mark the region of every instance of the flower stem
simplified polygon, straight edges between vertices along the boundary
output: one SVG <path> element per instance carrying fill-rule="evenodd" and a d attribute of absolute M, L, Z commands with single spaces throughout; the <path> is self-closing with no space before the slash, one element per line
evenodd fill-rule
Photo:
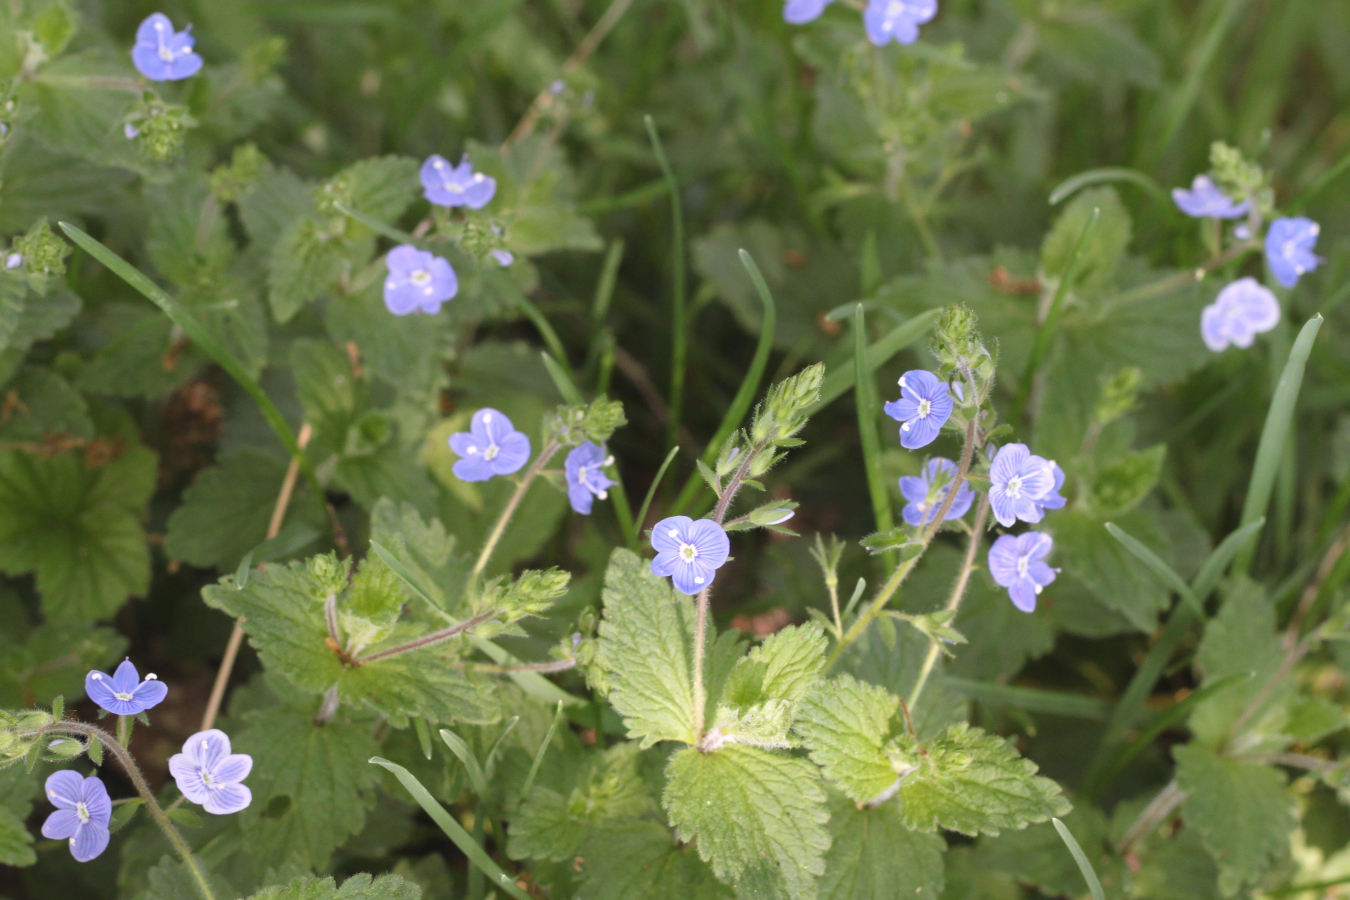
<path fill-rule="evenodd" d="M 376 661 L 416 650 L 439 643 L 457 636 L 473 627 L 501 614 L 501 610 L 495 608 L 487 610 L 451 627 L 395 647 L 358 657 L 352 660 L 352 665 L 358 667 Z"/>
<path fill-rule="evenodd" d="M 545 468 L 547 464 L 560 448 L 558 441 L 550 441 L 544 448 L 522 478 L 491 531 L 468 578 L 464 596 L 470 597 L 479 578 L 485 570 L 498 543 L 531 484 Z"/>

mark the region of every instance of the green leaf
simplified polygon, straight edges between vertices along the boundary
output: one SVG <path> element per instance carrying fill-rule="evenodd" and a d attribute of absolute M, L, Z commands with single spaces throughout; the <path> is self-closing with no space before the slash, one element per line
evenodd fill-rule
<path fill-rule="evenodd" d="M 287 705 L 244 715 L 245 727 L 235 738 L 235 751 L 252 755 L 255 764 L 248 782 L 254 801 L 240 816 L 240 824 L 248 835 L 248 845 L 260 868 L 280 866 L 292 859 L 309 869 L 324 866 L 333 850 L 362 829 L 369 809 L 374 806 L 377 774 L 366 762 L 378 749 L 369 719 L 348 721 L 340 714 L 324 726 L 314 725 L 314 707 Z"/>
<path fill-rule="evenodd" d="M 826 856 L 826 871 L 820 882 L 820 900 L 891 900 L 895 898 L 936 900 L 943 888 L 943 855 L 947 845 L 940 836 L 912 831 L 905 826 L 900 808 L 892 802 L 874 808 L 862 807 L 836 793 L 829 801 L 831 846 Z"/>
<path fill-rule="evenodd" d="M 1065 572 L 1079 581 L 1101 602 L 1124 616 L 1139 630 L 1152 631 L 1159 613 L 1168 603 L 1168 595 L 1148 569 L 1104 528 L 1099 520 L 1077 509 L 1065 509 L 1059 514 L 1054 526 L 1057 546 Z M 1136 510 L 1119 518 L 1120 528 L 1165 559 L 1167 537 L 1146 510 Z"/>
<path fill-rule="evenodd" d="M 1041 269 L 1050 278 L 1057 279 L 1066 275 L 1075 255 L 1075 248 L 1095 210 L 1100 209 L 1098 221 L 1078 255 L 1074 284 L 1088 290 L 1101 287 L 1111 279 L 1130 242 L 1132 225 L 1129 215 L 1113 188 L 1101 187 L 1084 191 L 1067 206 L 1046 237 L 1042 246 Z"/>
<path fill-rule="evenodd" d="M 723 689 L 722 702 L 737 706 L 746 707 L 771 699 L 796 701 L 804 697 L 817 680 L 823 668 L 827 646 L 823 628 L 815 622 L 799 626 L 789 626 L 775 633 L 739 661 L 732 670 Z"/>
<path fill-rule="evenodd" d="M 1050 896 L 1082 896 L 1085 877 L 1052 823 L 1042 823 L 1017 831 L 1009 831 L 994 837 L 982 837 L 977 844 L 977 857 L 981 866 L 991 871 L 1010 875 Z M 1093 865 L 1102 871 L 1121 876 L 1119 861 L 1113 861 L 1107 842 L 1107 823 L 1104 815 L 1093 807 L 1079 805 L 1065 819 L 1065 823 Z"/>
<path fill-rule="evenodd" d="M 847 675 L 841 675 L 818 685 L 800 704 L 793 728 L 803 740 L 813 762 L 820 766 L 825 777 L 839 786 L 850 799 L 858 803 L 869 803 L 894 786 L 898 776 L 883 748 L 894 732 L 892 720 L 899 708 L 899 699 L 883 688 L 858 681 Z"/>
<path fill-rule="evenodd" d="M 1250 680 L 1234 685 L 1201 703 L 1190 717 L 1189 724 L 1198 742 L 1216 747 L 1230 737 L 1229 732 L 1260 691 L 1266 694 L 1261 709 L 1247 718 L 1246 729 L 1262 725 L 1263 713 L 1284 700 L 1293 686 L 1288 676 L 1272 687 L 1266 687 L 1283 662 L 1284 652 L 1276 632 L 1276 612 L 1261 586 L 1244 578 L 1234 586 L 1220 611 L 1208 625 L 1196 654 L 1196 665 L 1204 677 L 1202 685 L 1207 687 L 1229 677 L 1250 673 Z"/>
<path fill-rule="evenodd" d="M 944 736 L 925 745 L 926 754 L 918 758 L 918 767 L 904 779 L 900 789 L 900 799 L 907 826 L 915 830 L 932 831 L 939 826 L 969 835 L 982 834 L 996 835 L 1004 828 L 1018 829 L 1068 812 L 1070 807 L 1057 783 L 1035 774 L 1039 767 L 1022 757 L 1005 739 L 959 723 L 949 728 Z"/>
<path fill-rule="evenodd" d="M 756 748 L 730 744 L 709 755 L 690 748 L 677 751 L 669 760 L 663 804 L 681 840 L 696 841 L 699 854 L 724 882 L 767 888 L 766 896 L 781 896 L 802 900 L 813 900 L 817 895 L 815 878 L 825 873 L 824 854 L 830 845 L 824 795 L 815 768 L 806 760 L 782 756 Z"/>
<path fill-rule="evenodd" d="M 0 453 L 0 570 L 15 576 L 35 572 L 45 614 L 53 621 L 90 622 L 110 616 L 131 595 L 147 591 L 150 575 L 149 553 L 139 519 L 155 485 L 156 457 L 149 450 L 136 445 L 103 466 L 89 466 L 78 453 L 64 453 L 45 458 L 17 450 Z"/>
<path fill-rule="evenodd" d="M 225 571 L 234 567 L 245 554 L 264 541 L 287 469 L 285 460 L 250 449 L 225 457 L 220 465 L 201 470 L 183 496 L 183 502 L 169 518 L 164 547 L 170 557 L 201 567 L 218 567 Z M 326 532 L 328 523 L 322 503 L 310 493 L 302 491 L 291 499 L 286 518 L 287 525 L 304 524 L 318 534 Z"/>
<path fill-rule="evenodd" d="M 1177 766 L 1177 783 L 1187 794 L 1182 810 L 1186 824 L 1198 832 L 1205 847 L 1218 865 L 1220 889 L 1228 897 L 1247 886 L 1253 885 L 1269 870 L 1284 863 L 1290 856 L 1289 836 L 1297 824 L 1293 811 L 1294 800 L 1286 793 L 1284 776 L 1275 768 L 1221 757 L 1206 747 L 1193 744 L 1174 749 Z"/>
<path fill-rule="evenodd" d="M 678 740 L 692 745 L 698 737 L 694 734 L 692 674 L 694 609 L 692 599 L 673 590 L 665 580 L 652 575 L 647 564 L 633 553 L 620 549 L 613 551 L 605 577 L 603 593 L 604 612 L 600 626 L 597 661 L 613 707 L 622 716 L 630 738 L 640 740 L 643 748 L 662 740 Z"/>
<path fill-rule="evenodd" d="M 299 310 L 326 290 L 345 270 L 347 263 L 347 249 L 339 239 L 326 232 L 313 219 L 305 218 L 293 223 L 281 236 L 273 252 L 268 281 L 269 287 L 268 297 L 274 316 L 278 322 L 287 323 Z"/>
<path fill-rule="evenodd" d="M 32 846 L 34 839 L 23 818 L 8 809 L 0 807 L 0 864 L 19 867 L 35 865 L 37 858 Z"/>
<path fill-rule="evenodd" d="M 734 892 L 716 880 L 706 864 L 700 860 L 693 846 L 676 841 L 669 828 L 656 821 L 641 820 L 598 829 L 582 846 L 579 853 L 582 882 L 577 895 L 578 900 L 709 900 L 733 900 Z"/>
<path fill-rule="evenodd" d="M 347 879 L 339 889 L 331 876 L 320 879 L 309 876 L 298 877 L 285 886 L 270 887 L 251 896 L 248 900 L 421 900 L 423 895 L 420 887 L 395 875 L 384 875 L 374 878 L 366 874 L 359 874 Z"/>
<path fill-rule="evenodd" d="M 1097 514 L 1104 517 L 1121 515 L 1138 505 L 1156 485 L 1161 472 L 1167 449 L 1165 445 L 1157 445 L 1147 450 L 1131 452 L 1110 464 L 1099 469 L 1093 474 L 1089 486 L 1089 503 Z"/>
<path fill-rule="evenodd" d="M 51 370 L 35 366 L 25 366 L 3 392 L 7 399 L 6 414 L 0 414 L 0 446 L 25 443 L 38 445 L 54 435 L 65 435 L 84 440 L 95 438 L 95 427 L 90 418 L 87 403 L 66 380 Z"/>

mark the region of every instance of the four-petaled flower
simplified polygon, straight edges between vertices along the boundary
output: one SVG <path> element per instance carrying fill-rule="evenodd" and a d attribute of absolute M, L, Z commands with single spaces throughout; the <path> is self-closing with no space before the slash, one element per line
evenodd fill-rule
<path fill-rule="evenodd" d="M 1309 218 L 1279 218 L 1271 223 L 1265 242 L 1265 251 L 1272 271 L 1278 281 L 1286 288 L 1294 287 L 1302 275 L 1316 269 L 1323 260 L 1312 252 L 1319 238 L 1320 226 Z"/>
<path fill-rule="evenodd" d="M 567 456 L 564 468 L 569 499 L 572 507 L 576 512 L 589 515 L 595 498 L 605 499 L 609 488 L 616 483 L 603 473 L 603 466 L 613 464 L 613 457 L 608 457 L 604 448 L 592 442 L 588 441 L 573 449 Z"/>
<path fill-rule="evenodd" d="M 203 66 L 203 59 L 192 50 L 195 40 L 191 34 L 191 25 L 180 32 L 176 32 L 169 18 L 161 13 L 153 13 L 143 21 L 138 28 L 132 54 L 133 63 L 139 72 L 151 81 L 174 81 L 188 78 L 200 71 Z"/>
<path fill-rule="evenodd" d="M 903 518 L 909 525 L 918 526 L 930 524 L 944 503 L 951 489 L 951 484 L 958 471 L 958 466 L 950 460 L 943 458 L 934 458 L 927 463 L 920 476 L 904 476 L 899 479 L 900 490 L 908 502 L 903 511 Z M 945 515 L 944 521 L 958 519 L 965 515 L 973 502 L 974 492 L 967 481 L 963 481 Z"/>
<path fill-rule="evenodd" d="M 783 18 L 788 24 L 799 25 L 808 23 L 820 17 L 832 0 L 787 0 L 783 12 Z"/>
<path fill-rule="evenodd" d="M 120 716 L 135 716 L 159 704 L 167 696 L 168 687 L 151 672 L 143 682 L 134 664 L 126 658 L 111 676 L 99 671 L 91 671 L 87 674 L 85 684 L 87 696 L 103 709 Z"/>
<path fill-rule="evenodd" d="M 1188 216 L 1199 218 L 1235 219 L 1245 216 L 1251 208 L 1248 201 L 1236 203 L 1219 189 L 1210 177 L 1204 174 L 1195 176 L 1190 191 L 1180 188 L 1173 189 L 1172 196 L 1179 209 Z"/>
<path fill-rule="evenodd" d="M 884 413 L 901 423 L 900 438 L 902 446 L 908 449 L 918 449 L 932 443 L 952 413 L 953 401 L 948 391 L 948 386 L 930 372 L 922 370 L 912 370 L 905 373 L 898 381 L 901 391 L 901 399 L 884 404 Z"/>
<path fill-rule="evenodd" d="M 1277 299 L 1273 293 L 1250 276 L 1226 286 L 1219 294 L 1214 303 L 1206 307 L 1201 317 L 1201 335 L 1208 348 L 1215 352 L 1221 352 L 1230 345 L 1245 348 L 1252 346 L 1256 335 L 1270 330 L 1280 321 L 1281 312 Z"/>
<path fill-rule="evenodd" d="M 932 20 L 937 12 L 937 0 L 870 0 L 864 12 L 864 26 L 869 39 L 875 46 L 883 46 L 894 40 L 902 44 L 912 44 L 918 39 L 919 26 Z"/>
<path fill-rule="evenodd" d="M 459 290 L 456 274 L 448 261 L 427 251 L 421 251 L 410 245 L 399 245 L 391 250 L 386 258 L 388 273 L 383 286 L 384 303 L 391 312 L 401 316 L 419 311 L 430 314 L 438 313 L 442 304 L 455 296 Z"/>
<path fill-rule="evenodd" d="M 107 847 L 110 840 L 109 823 L 112 811 L 112 804 L 106 788 L 98 777 L 83 777 L 70 769 L 52 773 L 45 782 L 45 790 L 49 801 L 58 808 L 48 816 L 41 829 L 42 835 L 48 839 L 69 840 L 70 852 L 77 862 L 87 862 L 99 856 Z"/>
<path fill-rule="evenodd" d="M 491 177 L 474 171 L 472 164 L 465 155 L 459 166 L 451 166 L 446 159 L 439 155 L 432 155 L 423 164 L 420 171 L 420 177 L 426 199 L 434 204 L 449 207 L 466 206 L 473 210 L 480 210 L 492 200 L 496 190 L 496 181 Z"/>
<path fill-rule="evenodd" d="M 1031 453 L 1026 444 L 1012 443 L 999 449 L 991 465 L 989 497 L 992 510 L 997 521 L 1006 527 L 1013 525 L 1017 519 L 1031 523 L 1039 522 L 1043 516 L 1045 499 L 1055 488 L 1054 463 Z"/>
<path fill-rule="evenodd" d="M 1038 596 L 1043 588 L 1054 581 L 1058 570 L 1050 567 L 1045 561 L 1053 547 L 1053 541 L 1048 535 L 1038 532 L 1029 532 L 1019 536 L 1003 535 L 994 542 L 988 554 L 989 570 L 996 583 L 1008 590 L 1013 603 L 1019 610 L 1029 613 L 1035 610 Z"/>
<path fill-rule="evenodd" d="M 169 761 L 169 769 L 182 793 L 189 801 L 201 805 L 207 812 L 218 815 L 232 814 L 249 806 L 252 798 L 251 790 L 240 782 L 250 774 L 253 759 L 248 754 L 232 754 L 229 737 L 217 728 L 193 734 L 183 745 L 183 752 L 172 756 Z"/>
<path fill-rule="evenodd" d="M 507 475 L 517 472 L 528 461 L 532 447 L 527 436 L 515 430 L 509 418 L 495 409 L 485 408 L 476 412 L 472 418 L 470 431 L 453 434 L 449 439 L 449 447 L 461 457 L 453 466 L 453 473 L 463 481 L 485 481 L 496 475 Z"/>
<path fill-rule="evenodd" d="M 693 520 L 686 516 L 673 516 L 658 522 L 651 532 L 651 544 L 658 554 L 650 565 L 651 572 L 661 577 L 671 577 L 675 588 L 685 594 L 694 595 L 709 587 L 716 571 L 728 560 L 730 545 L 729 539 L 723 527 L 710 519 Z"/>

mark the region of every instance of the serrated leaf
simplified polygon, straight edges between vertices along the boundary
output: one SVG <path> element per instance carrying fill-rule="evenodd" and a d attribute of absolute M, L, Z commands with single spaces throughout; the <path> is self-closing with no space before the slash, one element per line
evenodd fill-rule
<path fill-rule="evenodd" d="M 1130 242 L 1132 226 L 1130 217 L 1115 191 L 1108 186 L 1083 191 L 1066 207 L 1046 237 L 1042 248 L 1041 269 L 1049 278 L 1060 278 L 1070 266 L 1078 239 L 1096 209 L 1100 209 L 1100 216 L 1078 258 L 1075 283 L 1086 289 L 1099 288 L 1111 279 Z"/>
<path fill-rule="evenodd" d="M 911 900 L 937 900 L 943 888 L 943 854 L 946 849 L 946 842 L 938 835 L 910 831 L 904 824 L 899 806 L 891 802 L 874 808 L 861 807 L 835 792 L 829 802 L 831 847 L 826 856 L 826 871 L 820 882 L 820 900 Z"/>
<path fill-rule="evenodd" d="M 1191 744 L 1172 751 L 1177 763 L 1177 783 L 1188 794 L 1181 810 L 1186 824 L 1198 832 L 1205 847 L 1218 865 L 1220 890 L 1228 897 L 1255 883 L 1269 870 L 1286 862 L 1290 852 L 1289 836 L 1297 824 L 1293 811 L 1294 799 L 1286 792 L 1284 776 L 1277 770 L 1267 766 L 1221 757 L 1206 747 Z"/>
<path fill-rule="evenodd" d="M 692 846 L 678 843 L 669 829 L 659 822 L 642 820 L 599 830 L 580 847 L 578 865 L 582 874 L 582 883 L 576 897 L 580 900 L 730 900 L 736 895 L 731 889 L 718 882 Z"/>
<path fill-rule="evenodd" d="M 327 233 L 311 219 L 303 218 L 293 222 L 282 234 L 273 251 L 269 277 L 269 300 L 274 317 L 281 323 L 289 321 L 303 306 L 323 293 L 344 272 L 347 262 L 347 249 L 341 240 Z"/>
<path fill-rule="evenodd" d="M 77 696 L 82 695 L 84 676 L 93 668 L 103 669 L 119 658 L 127 644 L 126 639 L 111 628 L 69 624 L 44 624 L 33 628 L 21 639 L 6 639 L 4 654 L 0 654 L 0 707 L 21 707 L 30 702 L 45 703 L 58 694 Z"/>
<path fill-rule="evenodd" d="M 821 624 L 813 622 L 799 626 L 789 626 L 775 633 L 738 662 L 731 672 L 723 689 L 722 702 L 731 706 L 748 707 L 770 700 L 796 701 L 801 699 L 817 681 L 825 663 L 826 639 Z"/>
<path fill-rule="evenodd" d="M 720 706 L 713 722 L 713 732 L 723 741 L 767 748 L 788 749 L 796 745 L 789 736 L 795 705 L 788 700 L 769 700 L 744 707 Z"/>
<path fill-rule="evenodd" d="M 4 414 L 0 414 L 0 446 L 28 443 L 37 446 L 54 434 L 62 434 L 84 440 L 95 437 L 95 429 L 85 401 L 69 382 L 51 370 L 36 366 L 24 366 L 4 390 L 6 405 Z"/>
<path fill-rule="evenodd" d="M 32 846 L 34 839 L 23 819 L 8 809 L 0 807 L 0 865 L 21 867 L 32 865 L 38 860 Z"/>
<path fill-rule="evenodd" d="M 291 881 L 288 885 L 270 887 L 251 896 L 248 900 L 422 900 L 422 888 L 395 875 L 384 875 L 373 879 L 371 875 L 361 874 L 347 879 L 339 889 L 332 877 L 317 879 L 311 876 L 302 876 Z"/>
<path fill-rule="evenodd" d="M 694 611 L 692 599 L 673 590 L 664 579 L 657 578 L 638 556 L 621 548 L 613 552 L 605 577 L 603 592 L 604 611 L 599 630 L 598 663 L 609 686 L 609 702 L 623 718 L 630 738 L 640 740 L 643 749 L 661 740 L 677 740 L 694 744 L 692 672 Z"/>
<path fill-rule="evenodd" d="M 914 830 L 934 831 L 938 826 L 968 835 L 983 834 L 997 835 L 1003 828 L 1017 829 L 1066 814 L 1071 807 L 1054 781 L 1037 775 L 1038 766 L 1021 756 L 1005 739 L 961 723 L 952 726 L 943 737 L 926 744 L 917 769 L 906 777 L 899 792 L 906 825 Z"/>
<path fill-rule="evenodd" d="M 1095 512 L 1102 517 L 1118 516 L 1138 505 L 1157 483 L 1166 454 L 1167 446 L 1159 444 L 1147 450 L 1131 452 L 1094 473 L 1089 486 L 1090 502 Z"/>
<path fill-rule="evenodd" d="M 807 761 L 747 746 L 729 745 L 709 755 L 690 748 L 675 752 L 667 767 L 668 781 L 662 802 L 682 841 L 696 840 L 699 853 L 722 881 L 772 890 L 764 896 L 782 896 L 800 900 L 813 900 L 817 895 L 816 878 L 824 873 L 824 854 L 830 845 L 824 796 L 815 768 Z"/>
<path fill-rule="evenodd" d="M 137 445 L 103 466 L 88 466 L 78 453 L 64 453 L 45 458 L 17 450 L 0 453 L 0 570 L 15 576 L 35 572 L 44 611 L 51 621 L 90 622 L 110 616 L 130 595 L 144 593 L 149 586 L 150 559 L 139 517 L 155 486 L 156 458 L 150 451 Z"/>
<path fill-rule="evenodd" d="M 803 740 L 813 762 L 820 766 L 826 778 L 836 783 L 850 799 L 858 803 L 868 803 L 892 787 L 898 776 L 883 748 L 893 733 L 893 719 L 899 708 L 899 699 L 881 687 L 860 682 L 847 674 L 819 684 L 800 704 L 793 728 Z"/>
<path fill-rule="evenodd" d="M 1292 680 L 1287 676 L 1271 687 L 1266 687 L 1282 664 L 1284 652 L 1276 632 L 1276 615 L 1274 607 L 1259 584 L 1243 578 L 1228 592 L 1223 607 L 1209 623 L 1196 654 L 1196 665 L 1205 677 L 1202 686 L 1244 672 L 1254 673 L 1250 680 L 1227 689 L 1198 705 L 1187 723 L 1199 742 L 1216 747 L 1229 737 L 1229 732 L 1259 693 L 1263 693 L 1262 709 L 1247 717 L 1246 729 L 1262 727 L 1265 711 L 1284 701 L 1292 688 Z"/>

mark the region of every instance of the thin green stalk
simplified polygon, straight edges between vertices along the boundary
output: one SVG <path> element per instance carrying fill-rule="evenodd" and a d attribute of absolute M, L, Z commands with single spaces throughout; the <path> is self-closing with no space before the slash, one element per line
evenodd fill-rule
<path fill-rule="evenodd" d="M 652 482 L 636 517 L 631 531 L 628 535 L 628 545 L 630 550 L 636 551 L 641 529 L 646 520 L 647 515 L 663 477 L 679 451 L 679 447 L 672 447 L 657 472 Z"/>
<path fill-rule="evenodd" d="M 556 441 L 551 441 L 544 448 L 519 483 L 516 490 L 508 501 L 483 546 L 467 581 L 464 596 L 470 597 L 476 584 L 489 562 L 497 544 L 531 484 L 545 468 L 547 464 L 561 447 Z"/>
<path fill-rule="evenodd" d="M 930 327 L 942 313 L 941 307 L 924 312 L 899 325 L 868 347 L 865 359 L 865 368 L 869 376 L 901 351 L 921 340 Z M 820 400 L 809 410 L 812 414 L 846 393 L 855 386 L 854 372 L 849 366 L 842 365 L 832 368 L 826 375 L 822 385 Z"/>
<path fill-rule="evenodd" d="M 1304 210 L 1309 202 L 1324 189 L 1347 171 L 1350 171 L 1350 153 L 1347 153 L 1330 169 L 1321 176 L 1301 194 L 1296 199 L 1291 205 L 1291 210 L 1300 211 Z"/>
<path fill-rule="evenodd" d="M 1260 241 L 1248 241 L 1232 246 L 1223 254 L 1210 260 L 1195 270 L 1187 270 L 1122 292 L 1106 299 L 1101 306 L 1103 314 L 1175 290 L 1203 279 L 1203 277 L 1240 259 L 1248 253 L 1262 250 L 1263 246 Z"/>
<path fill-rule="evenodd" d="M 1105 895 L 1101 883 L 1084 851 L 1069 830 L 1059 818 L 1053 818 L 1052 823 L 1076 862 L 1087 884 L 1093 900 L 1105 900 Z"/>
<path fill-rule="evenodd" d="M 668 160 L 652 117 L 648 115 L 643 120 L 668 189 L 671 201 L 673 242 L 672 345 L 672 363 L 669 405 L 668 442 L 671 447 L 676 445 L 681 422 L 688 337 L 686 317 L 685 237 L 681 198 L 677 181 Z"/>
<path fill-rule="evenodd" d="M 853 315 L 854 349 L 855 402 L 864 463 L 877 531 L 889 531 L 895 526 L 890 496 L 881 463 L 881 446 L 876 425 L 879 408 L 875 382 L 866 371 L 865 362 L 866 336 L 865 314 L 862 305 L 858 304 Z M 893 551 L 885 555 L 887 568 L 893 567 L 899 562 Z"/>

